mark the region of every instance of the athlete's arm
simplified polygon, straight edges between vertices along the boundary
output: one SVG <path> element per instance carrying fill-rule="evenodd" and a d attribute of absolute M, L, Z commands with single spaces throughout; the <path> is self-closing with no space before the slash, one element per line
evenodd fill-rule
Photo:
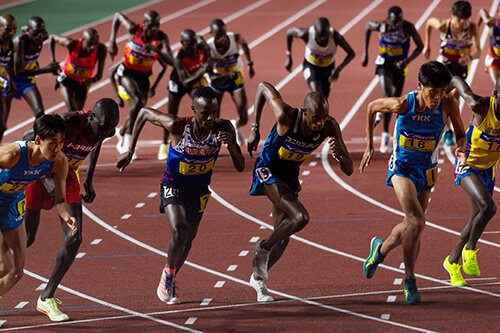
<path fill-rule="evenodd" d="M 53 34 L 49 36 L 51 62 L 55 62 L 57 61 L 55 57 L 55 45 L 56 43 L 66 48 L 67 48 L 70 53 L 73 51 L 77 44 L 77 41 L 74 40 L 69 38 Z"/>
<path fill-rule="evenodd" d="M 440 19 L 433 17 L 427 20 L 425 28 L 425 39 L 423 52 L 425 57 L 429 60 L 430 54 L 430 41 L 432 33 L 432 29 L 436 29 L 442 33 L 444 33 L 446 28 L 446 24 L 447 20 L 443 19 Z"/>
<path fill-rule="evenodd" d="M 6 170 L 10 170 L 18 161 L 20 156 L 20 149 L 18 144 L 14 143 L 12 144 L 7 145 L 3 146 L 0 146 L 0 169 Z M 0 179 L 2 179 L 2 174 L 0 171 Z"/>
<path fill-rule="evenodd" d="M 85 195 L 81 196 L 85 203 L 91 203 L 95 200 L 96 195 L 95 191 L 93 187 L 93 178 L 98 158 L 101 150 L 102 142 L 101 142 L 90 152 L 89 157 L 88 167 L 85 180 L 83 184 L 85 192 Z"/>
<path fill-rule="evenodd" d="M 235 38 L 237 43 L 240 45 L 247 60 L 247 64 L 250 78 L 254 78 L 255 72 L 253 68 L 253 61 L 251 60 L 250 49 L 246 41 L 239 33 L 235 33 Z"/>
<path fill-rule="evenodd" d="M 406 99 L 406 95 L 401 97 L 397 97 L 381 98 L 369 103 L 367 110 L 366 127 L 366 148 L 359 167 L 360 173 L 362 173 L 365 167 L 367 167 L 371 161 L 374 153 L 373 140 L 373 128 L 374 124 L 375 116 L 377 112 L 388 113 L 394 113 L 398 114 L 403 113 L 406 109 L 407 103 Z"/>
<path fill-rule="evenodd" d="M 234 168 L 239 172 L 243 172 L 245 165 L 245 159 L 242 154 L 240 147 L 236 141 L 236 133 L 234 128 L 229 120 L 223 119 L 219 119 L 216 123 L 219 130 L 217 137 L 217 140 L 227 148 L 230 154 L 233 164 Z"/>
<path fill-rule="evenodd" d="M 418 32 L 413 24 L 407 21 L 404 21 L 404 27 L 405 33 L 411 37 L 415 43 L 416 44 L 416 48 L 408 58 L 400 62 L 399 66 L 402 70 L 403 69 L 412 61 L 422 53 L 423 47 L 423 43 L 420 36 Z"/>
<path fill-rule="evenodd" d="M 477 21 L 477 25 L 478 29 L 479 29 L 483 21 L 486 23 L 484 24 L 490 28 L 490 36 L 492 32 L 492 28 L 494 24 L 494 17 L 491 17 L 486 9 L 480 9 L 478 14 Z"/>
<path fill-rule="evenodd" d="M 343 140 L 342 133 L 339 125 L 335 119 L 329 116 L 325 124 L 325 135 L 330 136 L 328 143 L 330 148 L 330 152 L 335 160 L 339 162 L 341 169 L 346 175 L 350 176 L 353 172 L 353 162 L 350 157 L 347 149 Z"/>
<path fill-rule="evenodd" d="M 291 72 L 292 65 L 293 63 L 291 53 L 292 45 L 294 37 L 295 38 L 299 38 L 303 40 L 306 44 L 308 41 L 308 29 L 306 28 L 299 28 L 295 27 L 288 30 L 286 36 L 287 49 L 286 50 L 287 58 L 285 63 L 285 67 L 287 70 Z"/>
<path fill-rule="evenodd" d="M 33 76 L 46 73 L 52 73 L 56 76 L 59 72 L 59 64 L 56 62 L 52 62 L 47 66 L 42 68 L 38 68 L 27 70 L 24 67 L 24 56 L 26 47 L 29 47 L 26 36 L 20 35 L 14 40 L 14 47 L 16 51 L 14 53 L 14 69 L 15 75 L 20 77 Z"/>
<path fill-rule="evenodd" d="M 379 29 L 381 22 L 368 22 L 365 26 L 365 40 L 364 51 L 361 59 L 361 63 L 363 67 L 366 67 L 368 62 L 368 51 L 369 43 L 372 31 L 377 30 Z"/>
<path fill-rule="evenodd" d="M 89 83 L 92 84 L 102 79 L 105 63 L 107 52 L 105 44 L 99 43 L 97 53 L 97 72 L 94 77 L 93 77 L 89 79 Z"/>
<path fill-rule="evenodd" d="M 124 26 L 127 30 L 129 34 L 133 36 L 139 28 L 139 24 L 133 22 L 120 12 L 116 12 L 114 16 L 112 24 L 112 28 L 109 42 L 108 47 L 108 51 L 110 54 L 112 60 L 114 60 L 115 55 L 117 54 L 118 50 L 116 42 L 116 35 L 120 24 Z"/>
<path fill-rule="evenodd" d="M 174 66 L 174 60 L 172 54 L 172 52 L 170 48 L 168 36 L 164 33 L 161 30 L 158 34 L 158 47 L 154 47 L 153 45 L 149 44 L 145 46 L 148 47 L 152 49 L 157 53 L 159 57 L 158 59 L 163 61 L 164 63 L 169 65 Z"/>
<path fill-rule="evenodd" d="M 162 58 L 159 58 L 158 60 L 161 66 L 160 72 L 159 72 L 157 77 L 154 83 L 150 88 L 149 95 L 149 97 L 153 97 L 155 95 L 157 86 L 161 80 L 165 73 L 167 69 L 167 65 Z"/>
<path fill-rule="evenodd" d="M 262 111 L 265 104 L 267 103 L 274 113 L 278 122 L 278 132 L 281 136 L 284 132 L 280 133 L 281 127 L 288 127 L 292 124 L 296 110 L 284 102 L 281 96 L 274 86 L 267 82 L 261 82 L 257 89 L 254 107 L 254 120 L 252 124 L 252 129 L 247 143 L 249 155 L 252 156 L 252 152 L 257 150 L 257 147 L 260 140 L 260 134 L 259 130 Z"/>
<path fill-rule="evenodd" d="M 53 171 L 54 175 L 55 195 L 54 204 L 61 219 L 65 221 L 72 230 L 72 234 L 75 235 L 77 231 L 77 222 L 75 218 L 71 214 L 68 206 L 66 200 L 66 179 L 68 172 L 68 163 L 67 158 L 63 152 L 59 152 L 59 154 L 54 164 Z"/>
<path fill-rule="evenodd" d="M 478 30 L 479 30 L 477 25 L 473 22 L 471 22 L 470 25 L 469 30 L 472 36 L 472 48 L 476 51 L 472 54 L 471 54 L 467 56 L 471 59 L 465 59 L 468 60 L 463 66 L 467 65 L 470 62 L 474 59 L 479 59 L 481 56 L 481 50 L 479 34 Z"/>
<path fill-rule="evenodd" d="M 170 114 L 166 114 L 156 109 L 144 107 L 140 110 L 133 128 L 130 146 L 127 152 L 120 154 L 118 158 L 117 166 L 122 172 L 128 164 L 130 164 L 140 133 L 146 122 L 148 122 L 166 129 L 172 134 L 173 140 L 175 136 L 183 133 L 184 125 L 178 120 L 183 119 Z"/>
<path fill-rule="evenodd" d="M 343 49 L 347 54 L 345 58 L 341 64 L 337 67 L 334 70 L 330 76 L 329 80 L 330 82 L 335 81 L 337 80 L 341 70 L 354 58 L 355 54 L 352 48 L 351 47 L 343 37 L 343 36 L 336 31 L 334 31 L 334 35 L 333 36 L 335 43 Z"/>
<path fill-rule="evenodd" d="M 452 124 L 454 130 L 457 149 L 456 147 L 455 154 L 459 160 L 461 165 L 465 164 L 466 157 L 464 153 L 467 141 L 463 124 L 460 114 L 459 105 L 457 100 L 453 96 L 449 95 L 444 95 L 443 108 L 446 117 L 448 117 Z M 445 117 L 445 121 L 447 120 Z"/>

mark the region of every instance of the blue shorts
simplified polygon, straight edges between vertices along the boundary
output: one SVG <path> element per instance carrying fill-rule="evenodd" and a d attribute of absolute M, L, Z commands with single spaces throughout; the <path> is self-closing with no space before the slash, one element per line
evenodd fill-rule
<path fill-rule="evenodd" d="M 16 93 L 15 95 L 11 94 L 10 89 L 9 91 L 5 93 L 5 96 L 10 99 L 16 98 L 17 99 L 21 99 L 27 91 L 35 87 L 36 85 L 36 81 L 35 77 L 31 76 L 32 77 L 18 77 L 14 75 L 11 75 L 11 78 L 16 87 Z"/>
<path fill-rule="evenodd" d="M 222 82 L 216 83 L 211 83 L 211 86 L 215 91 L 220 92 L 226 92 L 233 93 L 242 90 L 244 87 L 243 70 L 240 70 L 236 79 L 234 80 L 227 80 Z"/>
<path fill-rule="evenodd" d="M 13 230 L 19 227 L 23 223 L 25 214 L 26 200 L 24 196 L 21 200 L 8 203 L 4 203 L 0 204 L 0 231 L 5 232 Z"/>
<path fill-rule="evenodd" d="M 429 168 L 425 168 L 417 166 L 397 160 L 393 161 L 393 157 L 392 155 L 389 161 L 388 172 L 388 176 L 386 180 L 386 185 L 393 187 L 391 179 L 394 175 L 407 178 L 411 180 L 415 185 L 418 194 L 424 191 L 428 191 L 434 186 L 437 181 L 438 176 L 437 171 L 437 163 L 435 163 Z"/>
<path fill-rule="evenodd" d="M 298 196 L 299 191 L 301 190 L 301 186 L 299 180 L 295 178 L 293 179 L 282 179 L 277 177 L 272 174 L 271 170 L 267 167 L 259 167 L 256 162 L 255 168 L 253 174 L 252 186 L 250 190 L 249 194 L 253 196 L 257 196 L 264 195 L 263 188 L 264 184 L 270 185 L 279 182 L 283 182 Z"/>
<path fill-rule="evenodd" d="M 479 177 L 489 192 L 493 191 L 495 186 L 496 170 L 498 163 L 487 169 L 481 170 L 475 169 L 467 165 L 463 166 L 458 165 L 458 161 L 456 158 L 454 165 L 454 182 L 455 186 L 460 184 L 461 180 L 466 177 L 471 175 L 475 175 Z"/>

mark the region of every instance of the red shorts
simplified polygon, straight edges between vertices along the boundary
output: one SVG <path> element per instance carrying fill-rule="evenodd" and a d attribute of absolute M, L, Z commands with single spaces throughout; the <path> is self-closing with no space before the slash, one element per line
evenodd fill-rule
<path fill-rule="evenodd" d="M 32 210 L 51 210 L 54 206 L 54 199 L 47 191 L 41 180 L 40 179 L 26 188 L 25 192 L 26 196 L 26 207 Z M 66 203 L 73 203 L 80 202 L 82 198 L 80 190 L 78 170 L 70 169 L 66 181 Z"/>

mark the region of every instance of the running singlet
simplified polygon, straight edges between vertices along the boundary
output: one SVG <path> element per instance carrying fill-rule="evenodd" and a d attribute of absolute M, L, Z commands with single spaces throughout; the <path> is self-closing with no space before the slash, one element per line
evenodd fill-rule
<path fill-rule="evenodd" d="M 441 134 L 445 125 L 443 117 L 443 98 L 437 109 L 428 111 L 421 113 L 416 113 L 414 108 L 415 106 L 416 91 L 407 93 L 407 107 L 405 113 L 401 114 L 397 117 L 396 126 L 394 137 L 394 151 L 390 160 L 396 159 L 409 164 L 417 165 L 423 168 L 429 168 L 435 163 L 437 163 L 437 148 Z"/>
<path fill-rule="evenodd" d="M 387 22 L 386 20 L 380 25 L 379 32 L 379 53 L 381 57 L 395 61 L 400 61 L 405 59 L 408 57 L 408 53 L 410 42 L 409 38 L 405 35 L 402 29 L 395 31 L 387 31 Z"/>
<path fill-rule="evenodd" d="M 488 169 L 496 164 L 500 157 L 500 120 L 498 120 L 495 114 L 495 97 L 490 97 L 489 109 L 487 114 L 480 126 L 475 128 L 471 123 L 466 133 L 467 137 L 467 143 L 465 151 L 467 158 L 466 164 L 471 167 L 478 170 L 484 170 Z"/>
<path fill-rule="evenodd" d="M 470 54 L 470 48 L 472 44 L 471 38 L 469 33 L 470 19 L 466 24 L 462 36 L 458 37 L 454 35 L 452 27 L 452 19 L 449 19 L 447 24 L 446 33 L 441 35 L 441 44 L 440 55 L 438 61 L 442 62 L 446 59 L 453 62 L 458 63 L 461 56 Z"/>
<path fill-rule="evenodd" d="M 296 118 L 285 135 L 279 136 L 276 123 L 267 138 L 264 144 L 256 165 L 263 170 L 269 168 L 273 176 L 284 180 L 293 179 L 297 179 L 299 175 L 299 167 L 312 153 L 316 149 L 321 145 L 325 138 L 324 129 L 320 131 L 314 132 L 308 136 L 303 135 L 301 128 L 301 124 L 303 120 L 303 114 L 301 109 L 298 109 Z M 259 175 L 259 178 L 264 179 L 266 175 Z"/>
<path fill-rule="evenodd" d="M 72 52 L 67 55 L 64 64 L 62 68 L 65 74 L 72 79 L 78 82 L 82 82 L 91 77 L 96 64 L 97 54 L 98 48 L 96 48 L 92 54 L 85 58 L 78 57 L 78 54 L 81 49 L 82 43 L 82 39 L 79 39 L 76 46 Z"/>
<path fill-rule="evenodd" d="M 193 137 L 191 133 L 192 116 L 186 118 L 185 128 L 181 139 L 175 147 L 170 146 L 169 153 L 162 182 L 178 184 L 201 185 L 210 185 L 214 164 L 218 157 L 220 149 L 215 131 L 211 130 L 207 138 L 197 142 Z"/>
<path fill-rule="evenodd" d="M 24 214 L 25 195 L 24 191 L 30 184 L 35 182 L 43 176 L 51 173 L 54 165 L 54 162 L 46 160 L 38 166 L 33 168 L 29 166 L 27 141 L 18 141 L 17 143 L 20 148 L 20 154 L 18 162 L 9 170 L 0 169 L 0 202 L 4 204 L 17 201 L 19 213 Z"/>
<path fill-rule="evenodd" d="M 95 147 L 101 142 L 101 140 L 95 141 L 90 141 L 86 139 L 82 130 L 84 126 L 86 120 L 88 116 L 93 110 L 88 111 L 78 111 L 79 119 L 79 123 L 76 132 L 70 137 L 65 139 L 64 145 L 62 150 L 68 159 L 68 164 L 70 169 L 76 170 L 83 162 L 93 149 Z"/>
<path fill-rule="evenodd" d="M 210 38 L 207 43 L 210 48 L 212 59 L 216 60 L 215 61 L 214 70 L 216 73 L 223 74 L 240 71 L 242 68 L 242 63 L 241 58 L 239 54 L 238 45 L 235 38 L 234 33 L 228 31 L 227 35 L 229 39 L 229 48 L 223 55 L 218 52 L 214 42 L 214 38 Z"/>
<path fill-rule="evenodd" d="M 151 71 L 154 63 L 159 57 L 157 53 L 151 50 L 148 53 L 145 49 L 145 42 L 143 41 L 141 36 L 144 24 L 140 24 L 139 28 L 132 39 L 126 44 L 124 51 L 124 65 L 130 69 L 142 72 L 147 72 Z M 150 44 L 156 47 L 157 45 L 157 33 L 149 43 Z"/>
<path fill-rule="evenodd" d="M 488 52 L 488 54 L 496 59 L 500 59 L 500 18 L 499 16 L 495 16 L 494 21 L 492 36 L 490 36 L 490 48 Z"/>
<path fill-rule="evenodd" d="M 305 52 L 305 60 L 313 65 L 320 67 L 327 67 L 335 61 L 335 57 L 337 49 L 337 46 L 334 41 L 334 31 L 331 27 L 329 31 L 328 44 L 324 47 L 318 45 L 315 38 L 315 30 L 314 26 L 311 26 L 308 31 L 308 41 L 306 45 Z"/>
<path fill-rule="evenodd" d="M 11 41 L 7 50 L 4 50 L 0 48 L 0 74 L 2 74 L 11 61 L 13 57 L 13 42 Z"/>

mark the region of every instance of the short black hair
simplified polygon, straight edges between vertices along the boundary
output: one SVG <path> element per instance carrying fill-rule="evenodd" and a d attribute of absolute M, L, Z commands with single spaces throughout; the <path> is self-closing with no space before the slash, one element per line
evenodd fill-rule
<path fill-rule="evenodd" d="M 440 62 L 436 61 L 431 61 L 424 64 L 420 67 L 418 78 L 419 82 L 421 82 L 424 87 L 426 86 L 436 88 L 446 87 L 450 84 L 452 77 L 451 73 L 445 65 Z"/>
<path fill-rule="evenodd" d="M 225 23 L 220 19 L 215 19 L 211 22 L 210 27 L 215 26 L 219 28 L 221 28 L 225 26 Z"/>
<path fill-rule="evenodd" d="M 388 12 L 388 16 L 392 13 L 397 16 L 402 16 L 403 14 L 402 9 L 398 6 L 393 6 L 389 8 Z"/>
<path fill-rule="evenodd" d="M 451 12 L 454 15 L 458 17 L 466 19 L 470 17 L 471 15 L 471 6 L 469 2 L 467 1 L 458 1 L 453 4 Z"/>
<path fill-rule="evenodd" d="M 108 98 L 101 98 L 94 104 L 93 111 L 97 113 L 106 113 L 110 115 L 111 117 L 120 119 L 119 118 L 119 110 L 118 105 L 115 101 L 115 100 Z"/>
<path fill-rule="evenodd" d="M 216 98 L 216 96 L 214 90 L 210 87 L 200 87 L 195 90 L 193 97 L 193 99 L 200 98 L 206 98 L 211 99 Z"/>
<path fill-rule="evenodd" d="M 59 133 L 66 135 L 66 129 L 67 131 L 66 125 L 64 121 L 60 115 L 52 114 L 46 114 L 39 117 L 35 120 L 33 128 L 34 134 L 36 137 L 37 135 L 43 140 L 47 138 L 51 137 Z"/>

